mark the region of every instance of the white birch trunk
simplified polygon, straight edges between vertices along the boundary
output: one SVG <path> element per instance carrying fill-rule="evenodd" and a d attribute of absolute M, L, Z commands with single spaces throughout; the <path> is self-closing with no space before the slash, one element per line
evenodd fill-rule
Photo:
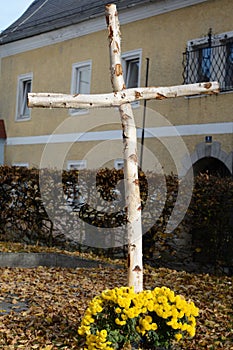
<path fill-rule="evenodd" d="M 142 252 L 142 236 L 141 213 L 141 203 L 139 186 L 138 173 L 137 140 L 135 122 L 130 102 L 122 105 L 119 108 L 123 131 L 123 143 L 125 190 L 125 196 L 127 216 L 128 253 L 128 286 L 134 286 L 135 292 L 140 292 L 143 288 L 143 275 Z M 121 56 L 120 33 L 119 22 L 116 7 L 114 4 L 106 5 L 106 18 L 108 27 L 109 37 L 110 64 L 111 74 L 111 79 L 114 92 L 120 92 L 125 89 L 124 81 L 121 62 Z"/>
<path fill-rule="evenodd" d="M 214 94 L 219 92 L 219 84 L 216 82 L 209 82 L 205 83 L 200 83 L 167 87 L 133 88 L 113 93 L 84 95 L 80 94 L 74 95 L 54 93 L 28 93 L 28 107 L 55 108 L 89 108 L 87 109 L 102 107 L 119 107 L 126 103 L 130 103 L 135 101 L 156 99 L 159 100 L 167 98 L 171 98 L 201 94 Z"/>

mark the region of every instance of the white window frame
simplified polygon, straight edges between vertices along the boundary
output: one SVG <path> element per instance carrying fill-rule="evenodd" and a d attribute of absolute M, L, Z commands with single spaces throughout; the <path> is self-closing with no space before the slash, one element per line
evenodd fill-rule
<path fill-rule="evenodd" d="M 137 82 L 137 86 L 134 87 L 139 87 L 140 85 L 141 70 L 142 54 L 142 49 L 136 49 L 138 50 L 133 50 L 122 53 L 122 65 L 125 83 L 126 84 L 126 88 L 128 88 L 128 71 L 130 68 L 129 63 L 134 60 L 137 59 L 138 59 L 139 63 Z M 134 107 L 136 107 L 140 105 L 139 101 L 137 101 L 130 104 Z"/>
<path fill-rule="evenodd" d="M 90 94 L 91 86 L 92 65 L 92 61 L 90 60 L 86 60 L 88 61 L 78 62 L 73 64 L 72 67 L 71 87 L 71 94 L 83 93 L 81 92 L 83 91 L 79 91 L 80 79 L 80 73 L 84 68 L 88 68 L 90 71 L 90 75 L 89 88 L 87 88 L 87 92 L 86 93 Z M 70 114 L 73 115 L 84 114 L 88 113 L 88 109 L 70 109 Z"/>
<path fill-rule="evenodd" d="M 27 74 L 22 74 L 18 76 L 16 100 L 16 115 L 15 120 L 18 121 L 22 121 L 29 120 L 31 117 L 31 112 L 29 108 L 27 106 L 27 90 L 26 88 L 28 83 L 30 82 L 30 90 L 28 91 L 32 91 L 33 75 L 33 73 L 25 73 Z"/>
<path fill-rule="evenodd" d="M 29 163 L 15 162 L 11 164 L 13 165 L 11 166 L 20 167 L 24 167 L 29 168 Z"/>
<path fill-rule="evenodd" d="M 124 159 L 120 158 L 119 159 L 115 159 L 114 162 L 114 168 L 117 170 L 119 170 L 123 168 L 124 166 Z"/>
<path fill-rule="evenodd" d="M 79 170 L 86 169 L 87 167 L 87 161 L 85 160 L 68 160 L 67 163 L 67 170 Z"/>
<path fill-rule="evenodd" d="M 219 34 L 212 35 L 212 42 L 217 45 L 230 40 L 233 38 L 233 31 L 229 31 L 231 32 L 226 32 Z M 187 46 L 188 50 L 191 50 L 193 46 L 196 47 L 207 44 L 208 42 L 208 36 L 203 37 L 190 40 L 187 42 Z"/>

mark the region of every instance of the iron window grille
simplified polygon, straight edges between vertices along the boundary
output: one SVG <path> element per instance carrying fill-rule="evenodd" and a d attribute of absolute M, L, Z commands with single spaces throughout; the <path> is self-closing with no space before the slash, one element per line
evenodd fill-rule
<path fill-rule="evenodd" d="M 186 50 L 183 54 L 183 68 L 184 66 L 183 74 L 184 84 L 189 84 L 201 82 L 218 81 L 220 85 L 220 91 L 233 91 L 233 38 L 226 40 L 219 40 L 217 44 L 211 40 L 211 34 L 209 34 L 209 38 L 207 42 L 203 44 L 199 45 L 191 44 Z"/>

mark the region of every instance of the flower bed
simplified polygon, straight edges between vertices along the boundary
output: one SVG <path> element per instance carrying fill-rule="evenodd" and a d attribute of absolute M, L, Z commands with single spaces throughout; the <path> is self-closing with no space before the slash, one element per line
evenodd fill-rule
<path fill-rule="evenodd" d="M 198 316 L 198 309 L 191 300 L 187 302 L 181 295 L 176 295 L 173 291 L 166 287 L 157 287 L 152 290 L 145 290 L 139 293 L 135 293 L 133 287 L 121 287 L 103 291 L 100 295 L 93 298 L 88 307 L 78 331 L 79 335 L 85 338 L 86 350 L 101 349 L 109 350 L 120 349 L 131 349 L 131 345 L 136 343 L 143 349 L 154 349 L 161 348 L 168 349 L 173 341 L 178 341 L 185 336 L 193 337 L 195 334 L 196 321 L 195 317 Z"/>

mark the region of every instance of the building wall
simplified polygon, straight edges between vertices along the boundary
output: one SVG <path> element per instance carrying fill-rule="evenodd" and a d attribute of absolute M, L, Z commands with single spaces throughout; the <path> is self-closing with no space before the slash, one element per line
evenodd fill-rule
<path fill-rule="evenodd" d="M 121 157 L 122 151 L 119 117 L 117 109 L 91 111 L 83 115 L 71 116 L 67 110 L 58 110 L 32 109 L 31 114 L 31 120 L 15 122 L 17 84 L 17 77 L 21 74 L 33 72 L 33 92 L 53 92 L 70 93 L 71 83 L 72 63 L 92 60 L 91 93 L 103 93 L 112 91 L 110 80 L 108 43 L 106 29 L 90 34 L 38 48 L 13 55 L 2 57 L 1 64 L 1 101 L 0 112 L 6 123 L 8 142 L 6 150 L 6 164 L 29 162 L 30 166 L 40 166 L 43 153 L 50 152 L 46 146 L 49 134 L 62 134 L 86 133 L 86 141 L 73 138 L 71 143 L 65 145 L 54 142 L 56 157 L 50 162 L 52 167 L 59 154 L 65 153 L 63 163 L 64 168 L 68 159 L 78 159 L 87 158 L 88 167 L 94 167 L 102 163 L 112 164 L 115 156 Z M 179 85 L 183 83 L 182 74 L 183 70 L 182 61 L 182 54 L 185 50 L 187 41 L 205 36 L 211 27 L 214 34 L 233 31 L 233 2 L 226 0 L 213 0 L 122 25 L 122 52 L 138 49 L 142 50 L 141 74 L 140 85 L 145 85 L 146 58 L 150 58 L 149 86 L 158 86 Z M 160 101 L 151 101 L 147 103 L 148 107 L 146 125 L 150 132 L 154 128 L 176 125 L 180 127 L 179 132 L 185 144 L 181 151 L 181 159 L 185 148 L 192 155 L 195 151 L 195 147 L 205 140 L 205 135 L 213 135 L 213 140 L 221 143 L 221 149 L 229 155 L 233 148 L 232 130 L 233 112 L 232 93 L 222 93 L 217 96 L 208 96 L 172 99 Z M 159 159 L 164 171 L 175 171 L 173 155 L 168 152 L 169 139 L 169 133 L 162 136 L 163 141 L 150 137 L 146 139 L 145 146 Z M 137 127 L 142 127 L 143 108 L 134 108 Z M 95 152 L 97 145 L 115 137 L 119 139 L 105 144 L 104 151 L 100 148 Z M 145 167 L 152 167 L 149 152 L 145 158 Z M 172 142 L 179 149 L 179 142 Z M 100 133 L 111 129 L 110 133 Z M 97 153 L 101 160 L 97 162 Z M 116 137 L 114 130 L 119 130 Z M 184 128 L 188 125 L 189 129 Z"/>

